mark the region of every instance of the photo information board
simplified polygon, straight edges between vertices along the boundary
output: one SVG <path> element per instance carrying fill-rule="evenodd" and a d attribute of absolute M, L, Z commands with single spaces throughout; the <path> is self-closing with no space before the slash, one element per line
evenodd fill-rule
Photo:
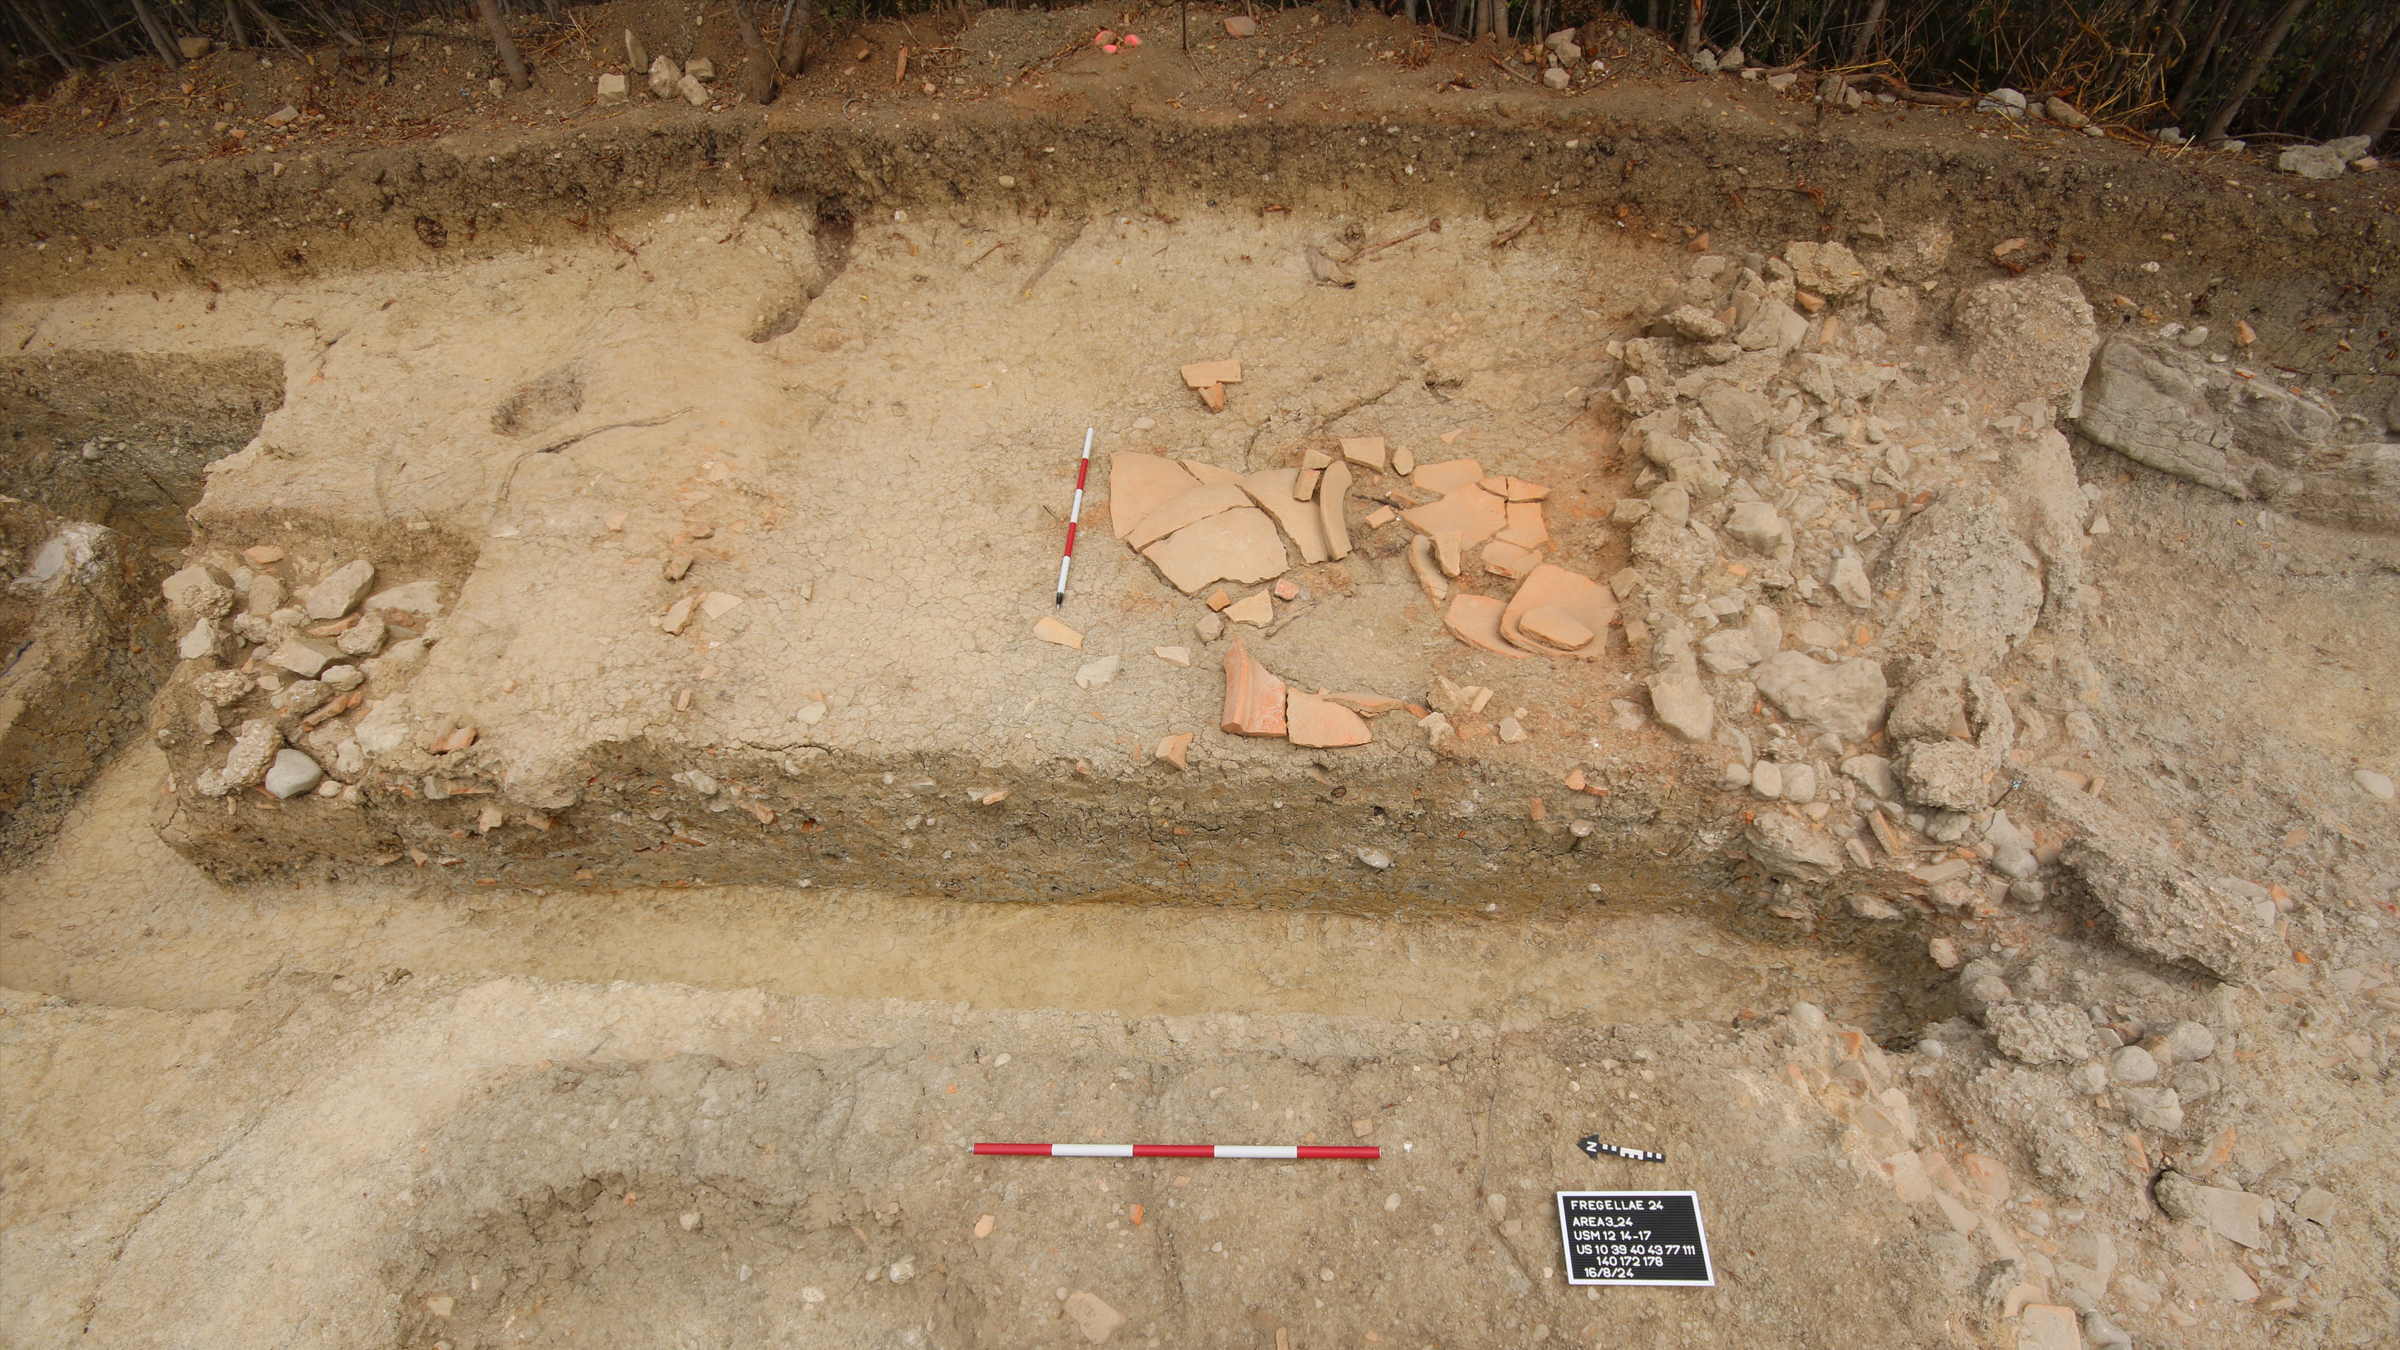
<path fill-rule="evenodd" d="M 1695 1191 L 1565 1192 L 1556 1193 L 1569 1283 L 1577 1285 L 1687 1286 L 1712 1287 L 1715 1283 Z"/>

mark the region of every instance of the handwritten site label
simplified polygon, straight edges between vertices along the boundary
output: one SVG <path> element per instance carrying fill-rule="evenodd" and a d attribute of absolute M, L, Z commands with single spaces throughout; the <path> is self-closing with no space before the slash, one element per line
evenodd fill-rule
<path fill-rule="evenodd" d="M 1569 1282 L 1576 1285 L 1707 1286 L 1715 1285 L 1695 1191 L 1599 1192 L 1557 1192 L 1561 1230 Z"/>

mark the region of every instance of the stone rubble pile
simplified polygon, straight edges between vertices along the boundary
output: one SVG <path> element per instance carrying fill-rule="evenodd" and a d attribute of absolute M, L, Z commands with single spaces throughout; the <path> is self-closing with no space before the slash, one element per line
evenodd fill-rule
<path fill-rule="evenodd" d="M 193 786 L 204 797 L 219 798 L 250 788 L 287 800 L 311 793 L 357 805 L 370 751 L 358 738 L 367 713 L 411 677 L 435 641 L 443 608 L 435 582 L 417 581 L 374 592 L 377 570 L 369 559 L 354 559 L 299 582 L 300 563 L 276 545 L 256 545 L 231 558 L 195 562 L 168 577 L 162 587 L 184 666 L 176 683 L 187 697 L 168 701 L 153 731 L 164 746 L 184 746 L 192 736 L 205 746 L 230 732 L 233 740 L 222 761 L 199 772 Z M 473 744 L 474 729 L 448 728 L 440 739 L 452 751 Z"/>

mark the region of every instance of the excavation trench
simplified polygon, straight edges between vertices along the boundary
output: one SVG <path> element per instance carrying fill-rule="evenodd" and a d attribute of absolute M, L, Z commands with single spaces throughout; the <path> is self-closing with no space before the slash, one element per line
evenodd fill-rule
<path fill-rule="evenodd" d="M 1042 76 L 988 101 L 929 84 L 819 107 L 582 109 L 556 128 L 372 148 L 310 123 L 276 142 L 344 151 L 9 179 L 4 536 L 16 718 L 74 753 L 34 773 L 0 843 L 0 1066 L 12 1088 L 0 1304 L 33 1336 L 382 1345 L 602 1342 L 666 1324 L 694 1343 L 1032 1345 L 1125 1317 L 1114 1344 L 1639 1343 L 1671 1309 L 1692 1344 L 2014 1344 L 2128 1326 L 2141 1344 L 2370 1343 L 2392 1308 L 2364 1226 L 2389 1217 L 2388 1076 L 2393 855 L 2374 792 L 2400 659 L 2369 640 L 2393 606 L 2391 377 L 2363 351 L 2389 215 L 2211 179 L 2084 135 L 1873 108 L 1846 120 L 1760 78 L 1548 98 L 1527 80 L 1456 101 L 1491 63 L 1423 70 L 1358 27 L 1276 13 L 1277 42 L 1355 47 L 1398 95 L 1300 126 L 1287 88 L 1242 86 L 1245 111 L 1083 117 Z M 1694 1186 L 1721 1275 L 1709 1291 L 1565 1288 L 1550 1192 Z M 1382 1158 L 1331 1169 L 975 1158 L 989 1139 L 1374 1142 Z M 952 54 L 1007 28 L 1079 81 L 1082 16 L 988 9 Z M 2244 1196 L 2257 1244 L 2218 1234 L 2164 1174 Z M 1095 449 L 1065 606 L 1052 590 L 1085 428 Z M 1241 511 L 1260 528 L 1190 555 L 1151 547 Z M 1183 55 L 1155 93 L 1252 48 Z M 1516 608 L 1538 553 L 1561 602 Z M 1582 1139 L 1661 1151 L 1663 1164 L 1590 1155 Z"/>
<path fill-rule="evenodd" d="M 46 409 L 148 362 L 238 394 L 283 369 L 247 448 L 214 464 L 187 516 L 195 529 L 169 620 L 189 653 L 150 716 L 167 772 L 144 806 L 161 839 L 238 894 L 353 887 L 421 916 L 342 962 L 443 968 L 422 943 L 472 914 L 480 951 L 526 953 L 567 914 L 595 936 L 590 961 L 493 958 L 543 973 L 815 988 L 794 951 L 828 937 L 808 923 L 907 928 L 907 906 L 801 921 L 827 889 L 938 899 L 922 940 L 981 953 L 1014 924 L 1061 962 L 1044 978 L 905 955 L 880 976 L 846 956 L 821 979 L 1004 1004 L 1170 1008 L 1311 1001 L 1308 971 L 1260 963 L 1231 988 L 1151 974 L 1096 982 L 1074 934 L 1097 922 L 1112 949 L 1158 922 L 1226 928 L 1233 952 L 1307 916 L 1363 935 L 1422 921 L 1463 942 L 1484 923 L 1552 925 L 1589 969 L 1486 989 L 1479 975 L 1432 1000 L 1455 1014 L 1530 1000 L 1737 1015 L 1808 983 L 1893 1034 L 1939 1009 L 1913 922 L 1891 922 L 1906 876 L 1861 876 L 1824 889 L 1820 926 L 1842 957 L 1791 958 L 1794 878 L 1746 862 L 1738 817 L 1713 816 L 1676 784 L 1700 768 L 1650 719 L 1648 635 L 1610 630 L 1580 659 L 1487 653 L 1450 634 L 1389 511 L 1439 501 L 1395 459 L 1539 485 L 1544 558 L 1602 582 L 1635 562 L 1615 503 L 1653 490 L 1662 468 L 1626 451 L 1610 387 L 1621 317 L 1685 281 L 1692 255 L 1567 222 L 1495 249 L 1491 228 L 1422 221 L 1382 249 L 1386 218 L 1126 207 L 1059 221 L 983 207 L 859 216 L 842 200 L 771 199 L 660 211 L 614 245 L 536 246 L 431 271 L 166 297 L 151 307 L 64 300 L 48 323 L 83 344 L 44 365 Z M 1264 627 L 1224 623 L 1122 540 L 1141 465 L 1178 462 L 1243 476 L 1303 465 L 1349 438 L 1382 439 L 1344 503 L 1353 551 L 1337 561 L 1284 526 L 1285 590 Z M 1222 732 L 1227 653 L 1232 640 L 1295 687 L 1403 700 L 1358 748 L 1322 751 Z M 1099 433 L 1065 620 L 1082 648 L 1039 642 L 1082 424 Z M 1367 936 L 1335 1002 L 1399 1012 L 1428 985 L 1390 941 Z M 263 725 L 327 777 L 292 797 L 224 778 L 245 725 Z M 1683 983 L 1652 970 L 1596 991 L 1618 928 L 1636 950 L 1724 949 Z M 680 949 L 634 933 L 745 925 L 755 962 L 608 957 Z M 187 968 L 176 1002 L 215 1002 L 257 953 L 242 941 Z M 1177 373 L 1188 362 L 1241 361 L 1218 414 Z M 1791 818 L 1815 826 L 1862 790 L 1825 764 L 1825 787 Z M 1450 590 L 1508 598 L 1518 583 L 1469 556 Z M 374 569 L 344 602 L 310 613 L 314 590 L 363 559 Z M 1741 573 L 1622 599 L 1684 606 Z M 1030 917 L 969 917 L 978 903 L 1072 902 Z M 1160 758 L 1161 742 L 1188 732 L 1187 768 Z M 64 985 L 28 951 L 23 984 Z M 1093 917 L 1163 905 L 1184 920 Z M 1440 702 L 1448 738 L 1417 725 Z M 1322 280 L 1307 255 L 1348 260 Z"/>

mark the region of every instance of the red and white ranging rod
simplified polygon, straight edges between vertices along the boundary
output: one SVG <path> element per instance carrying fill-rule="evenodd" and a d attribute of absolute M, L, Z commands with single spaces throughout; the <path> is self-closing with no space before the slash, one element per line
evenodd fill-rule
<path fill-rule="evenodd" d="M 1093 429 L 1087 426 L 1087 434 L 1079 464 L 1075 490 L 1054 601 L 1054 609 L 1062 610 L 1074 549 L 1081 505 L 1084 495 L 1086 478 L 1093 441 Z"/>
<path fill-rule="evenodd" d="M 1122 1144 L 974 1143 L 970 1149 L 977 1155 L 1106 1158 L 1198 1158 L 1268 1160 L 1344 1159 L 1380 1160 L 1380 1149 L 1375 1146 Z"/>

